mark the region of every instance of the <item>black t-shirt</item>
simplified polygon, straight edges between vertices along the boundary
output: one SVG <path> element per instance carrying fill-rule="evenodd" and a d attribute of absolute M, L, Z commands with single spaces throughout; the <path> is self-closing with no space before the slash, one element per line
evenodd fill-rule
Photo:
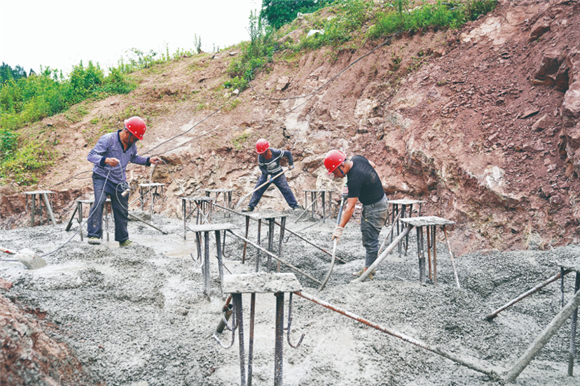
<path fill-rule="evenodd" d="M 348 189 L 348 198 L 358 198 L 363 205 L 368 205 L 373 204 L 381 200 L 385 194 L 378 174 L 365 157 L 358 155 L 351 157 L 353 164 L 347 175 L 348 179 L 347 183 Z"/>

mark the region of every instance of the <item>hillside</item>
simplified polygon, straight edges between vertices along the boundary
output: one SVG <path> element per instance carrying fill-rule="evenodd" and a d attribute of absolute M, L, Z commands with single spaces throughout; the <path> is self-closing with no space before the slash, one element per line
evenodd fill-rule
<path fill-rule="evenodd" d="M 578 242 L 578 222 L 580 218 L 578 139 L 578 69 L 577 52 L 579 39 L 577 1 L 520 1 L 500 3 L 495 12 L 463 27 L 460 32 L 427 30 L 422 33 L 401 35 L 355 64 L 316 94 L 303 99 L 293 97 L 309 94 L 382 41 L 367 41 L 361 48 L 324 48 L 310 52 L 278 54 L 247 90 L 232 101 L 231 90 L 223 89 L 229 63 L 239 52 L 235 48 L 216 54 L 203 54 L 143 70 L 138 74 L 139 88 L 127 95 L 83 105 L 89 113 L 71 118 L 77 110 L 47 119 L 20 132 L 52 139 L 60 158 L 42 178 L 37 187 L 46 188 L 91 168 L 85 156 L 102 133 L 120 128 L 122 117 L 138 114 L 146 117 L 150 128 L 144 141 L 139 144 L 142 154 L 162 154 L 189 195 L 203 188 L 233 188 L 235 197 L 249 190 L 257 177 L 253 145 L 260 136 L 269 139 L 273 146 L 291 150 L 298 162 L 298 171 L 289 178 L 294 191 L 330 185 L 321 170 L 321 160 L 328 149 L 339 148 L 352 155 L 362 154 L 377 162 L 385 189 L 390 198 L 411 197 L 426 200 L 425 211 L 454 220 L 459 224 L 453 235 L 464 251 L 484 248 L 515 249 L 527 248 L 531 243 L 541 248 Z M 87 173 L 52 188 L 60 191 L 56 212 L 66 220 L 73 198 L 90 187 Z M 0 216 L 5 230 L 24 223 L 22 196 L 9 195 L 11 188 L 4 186 Z M 152 180 L 169 183 L 169 194 L 164 215 L 180 216 L 174 195 L 182 193 L 162 166 L 156 170 Z M 295 39 L 309 29 L 307 16 L 294 22 L 286 39 Z M 148 170 L 137 166 L 129 168 L 134 183 L 149 179 Z M 192 128 L 227 101 L 231 101 L 223 110 Z M 278 208 L 277 200 L 266 200 L 262 205 Z M 182 136 L 156 147 L 177 134 Z"/>

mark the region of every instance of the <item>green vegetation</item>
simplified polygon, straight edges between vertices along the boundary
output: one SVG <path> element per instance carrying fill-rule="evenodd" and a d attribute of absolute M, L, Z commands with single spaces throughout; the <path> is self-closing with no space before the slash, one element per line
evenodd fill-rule
<path fill-rule="evenodd" d="M 120 60 L 118 66 L 109 69 L 107 75 L 99 65 L 91 62 L 85 67 L 81 61 L 66 77 L 60 70 L 43 67 L 38 75 L 31 70 L 28 76 L 21 66 L 13 68 L 3 62 L 0 69 L 0 178 L 10 178 L 21 184 L 31 184 L 37 181 L 36 175 L 51 165 L 55 155 L 48 147 L 48 142 L 39 142 L 38 137 L 29 142 L 14 130 L 49 116 L 64 112 L 67 119 L 74 123 L 81 121 L 88 113 L 86 105 L 80 105 L 70 108 L 86 100 L 99 100 L 115 94 L 126 94 L 135 89 L 136 83 L 129 74 L 136 71 L 185 57 L 196 55 L 196 52 L 179 49 L 171 55 L 166 46 L 166 52 L 159 55 L 151 50 L 147 53 L 134 48 L 128 52 L 129 58 Z M 104 121 L 98 133 L 108 132 L 113 129 L 112 122 Z M 198 52 L 201 48 L 201 38 L 196 35 L 194 43 Z M 135 111 L 126 111 L 121 114 L 126 118 Z M 94 118 L 89 122 L 94 125 L 100 122 L 99 118 Z"/>
<path fill-rule="evenodd" d="M 428 28 L 446 28 L 457 29 L 465 23 L 493 10 L 497 4 L 497 0 L 458 0 L 431 4 L 409 0 L 393 0 L 379 6 L 370 0 L 319 1 L 313 10 L 323 5 L 328 6 L 306 17 L 310 29 L 322 31 L 321 33 L 303 34 L 299 41 L 283 40 L 284 36 L 297 27 L 293 24 L 287 27 L 280 28 L 282 21 L 294 20 L 300 6 L 315 2 L 287 1 L 270 1 L 264 0 L 260 17 L 251 14 L 249 29 L 252 41 L 240 43 L 241 55 L 230 63 L 229 74 L 231 78 L 224 83 L 224 87 L 243 91 L 259 70 L 272 61 L 275 52 L 286 51 L 284 57 L 291 57 L 292 53 L 317 49 L 323 47 L 335 47 L 334 51 L 328 53 L 329 59 L 337 58 L 336 51 L 345 48 L 358 48 L 368 39 L 379 39 L 400 31 L 414 32 Z M 366 32 L 362 32 L 367 24 L 373 25 Z M 410 70 L 420 65 L 421 61 L 417 60 L 415 64 Z M 268 26 L 263 28 L 262 21 Z"/>
<path fill-rule="evenodd" d="M 89 98 L 100 99 L 112 94 L 127 93 L 136 86 L 130 80 L 117 69 L 111 69 L 109 75 L 105 76 L 102 69 L 91 62 L 86 67 L 81 63 L 74 67 L 68 79 L 65 79 L 61 72 L 47 68 L 39 74 L 16 80 L 9 80 L 0 85 L 0 128 L 7 130 L 13 130 L 22 126 L 56 114 L 65 111 L 71 106 Z"/>
<path fill-rule="evenodd" d="M 251 134 L 246 132 L 237 137 L 232 139 L 232 143 L 237 150 L 238 150 L 242 149 L 243 145 L 247 142 L 250 137 Z"/>
<path fill-rule="evenodd" d="M 277 29 L 290 22 L 296 18 L 298 13 L 310 13 L 326 6 L 334 1 L 334 0 L 263 0 L 260 16 L 265 22 L 273 28 Z"/>
<path fill-rule="evenodd" d="M 36 175 L 44 170 L 53 163 L 54 153 L 49 150 L 47 145 L 36 143 L 19 144 L 17 133 L 5 130 L 0 130 L 0 178 L 4 178 L 8 177 L 21 184 L 28 185 L 38 182 Z"/>
<path fill-rule="evenodd" d="M 473 0 L 442 2 L 438 2 L 434 4 L 421 3 L 421 6 L 416 6 L 415 2 L 407 0 L 399 0 L 391 2 L 391 9 L 378 15 L 376 24 L 369 30 L 368 37 L 373 39 L 378 38 L 400 31 L 406 31 L 415 32 L 430 27 L 457 29 L 465 23 L 493 10 L 497 4 L 497 0 Z"/>

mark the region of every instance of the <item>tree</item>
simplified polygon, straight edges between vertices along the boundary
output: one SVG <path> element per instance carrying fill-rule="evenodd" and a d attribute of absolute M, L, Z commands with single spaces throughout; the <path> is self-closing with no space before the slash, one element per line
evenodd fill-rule
<path fill-rule="evenodd" d="M 333 2 L 335 0 L 263 0 L 260 15 L 261 19 L 265 21 L 269 25 L 275 29 L 277 29 L 286 24 L 292 21 L 296 18 L 298 13 L 311 13 Z"/>

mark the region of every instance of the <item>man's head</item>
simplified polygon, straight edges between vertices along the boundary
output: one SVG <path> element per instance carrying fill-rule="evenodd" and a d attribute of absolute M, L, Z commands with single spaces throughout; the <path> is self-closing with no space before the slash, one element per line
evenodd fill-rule
<path fill-rule="evenodd" d="M 344 163 L 346 159 L 346 155 L 338 150 L 332 150 L 327 153 L 324 160 L 324 164 L 327 170 L 329 175 L 332 175 L 337 178 L 343 178 L 348 171 L 344 169 Z"/>
<path fill-rule="evenodd" d="M 124 120 L 124 129 L 128 131 L 131 135 L 130 136 L 130 140 L 131 140 L 130 144 L 132 144 L 138 140 L 142 140 L 146 129 L 146 125 L 143 119 L 137 116 Z"/>
<path fill-rule="evenodd" d="M 256 144 L 256 152 L 259 154 L 263 154 L 267 152 L 267 149 L 268 151 L 270 147 L 269 142 L 265 139 L 262 138 L 258 140 Z"/>

